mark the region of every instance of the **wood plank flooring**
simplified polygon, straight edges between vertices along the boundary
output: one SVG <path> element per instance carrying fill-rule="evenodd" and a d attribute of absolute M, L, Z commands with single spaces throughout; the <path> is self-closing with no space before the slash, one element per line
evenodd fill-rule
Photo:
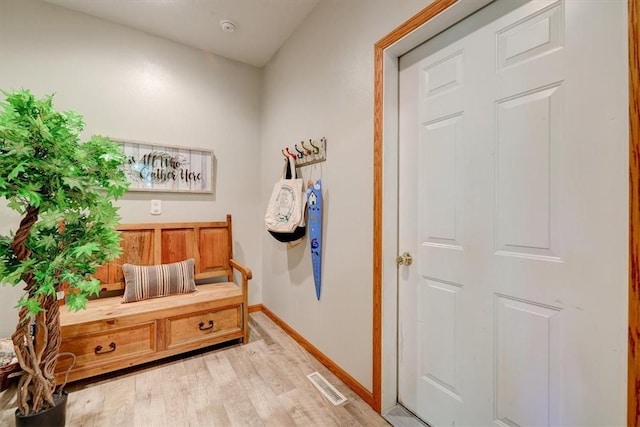
<path fill-rule="evenodd" d="M 241 426 L 285 427 L 290 426 L 389 426 L 389 424 L 314 358 L 262 313 L 258 312 L 250 315 L 250 339 L 248 344 L 229 346 L 158 362 L 112 375 L 82 381 L 68 385 L 67 427 L 110 427 Z M 341 407 L 334 407 L 315 388 L 305 375 L 318 371 L 350 400 Z M 15 390 L 15 386 L 0 394 L 0 426 L 14 426 Z"/>

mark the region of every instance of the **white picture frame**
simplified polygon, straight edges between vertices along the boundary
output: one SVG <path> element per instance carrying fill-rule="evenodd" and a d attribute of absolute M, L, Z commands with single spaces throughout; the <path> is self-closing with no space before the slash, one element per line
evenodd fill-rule
<path fill-rule="evenodd" d="M 159 145 L 141 142 L 116 139 L 111 139 L 121 145 L 125 156 L 124 171 L 130 184 L 129 191 L 194 193 L 213 194 L 213 151 L 204 149 L 165 145 Z"/>

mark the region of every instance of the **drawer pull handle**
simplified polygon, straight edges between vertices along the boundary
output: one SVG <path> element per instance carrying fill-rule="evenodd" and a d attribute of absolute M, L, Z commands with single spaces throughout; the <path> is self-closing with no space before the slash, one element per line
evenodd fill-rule
<path fill-rule="evenodd" d="M 103 352 L 103 347 L 99 345 L 95 347 L 94 352 L 97 355 L 110 353 L 115 351 L 116 349 L 116 344 L 115 342 L 111 342 L 109 345 L 110 350 L 104 350 Z"/>
<path fill-rule="evenodd" d="M 208 322 L 208 326 L 206 328 L 204 322 L 200 322 L 199 325 L 199 329 L 202 331 L 212 329 L 214 326 L 214 322 L 213 320 L 209 320 Z"/>

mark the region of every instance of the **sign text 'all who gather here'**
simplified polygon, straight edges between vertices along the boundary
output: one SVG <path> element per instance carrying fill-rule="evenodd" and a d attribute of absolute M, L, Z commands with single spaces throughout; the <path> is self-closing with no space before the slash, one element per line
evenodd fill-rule
<path fill-rule="evenodd" d="M 167 152 L 159 151 L 152 151 L 142 155 L 137 158 L 132 155 L 128 155 L 126 161 L 128 175 L 131 180 L 147 184 L 164 184 L 168 182 L 183 183 L 188 184 L 201 183 L 203 179 L 201 171 L 194 171 L 189 169 L 189 163 L 185 156 L 181 154 L 171 154 Z"/>

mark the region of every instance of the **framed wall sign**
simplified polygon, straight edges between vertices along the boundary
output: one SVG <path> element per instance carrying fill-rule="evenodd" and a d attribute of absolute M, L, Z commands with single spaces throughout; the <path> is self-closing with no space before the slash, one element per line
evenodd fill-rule
<path fill-rule="evenodd" d="M 213 152 L 208 150 L 161 145 L 153 145 L 144 143 L 121 140 L 113 140 L 122 145 L 125 156 L 124 171 L 130 183 L 129 191 L 185 192 L 192 193 L 213 193 Z"/>

